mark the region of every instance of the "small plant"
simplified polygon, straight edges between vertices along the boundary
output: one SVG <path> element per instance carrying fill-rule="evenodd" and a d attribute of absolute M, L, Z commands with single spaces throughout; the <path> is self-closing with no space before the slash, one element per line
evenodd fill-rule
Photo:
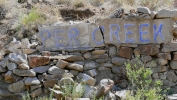
<path fill-rule="evenodd" d="M 127 93 L 126 98 L 127 96 L 127 100 L 161 100 L 163 98 L 162 93 L 162 88 L 161 90 L 162 82 L 159 80 L 158 80 L 153 83 L 151 77 L 152 71 L 150 69 L 146 68 L 145 68 L 143 64 L 139 63 L 140 61 L 137 57 L 137 60 L 138 64 L 132 65 L 129 63 L 125 64 L 126 66 L 127 73 L 126 71 L 126 73 L 130 83 L 130 89 L 131 89 L 129 93 Z"/>
<path fill-rule="evenodd" d="M 104 0 L 92 0 L 90 1 L 93 6 L 99 6 L 104 3 Z"/>
<path fill-rule="evenodd" d="M 62 89 L 61 87 L 63 94 L 64 92 L 64 97 L 77 98 L 81 98 L 82 97 L 85 90 L 84 87 L 84 83 L 80 82 L 82 83 L 79 84 L 75 82 L 73 83 L 75 84 L 64 84 L 62 87 L 61 85 Z M 78 86 L 79 85 L 81 86 Z"/>
<path fill-rule="evenodd" d="M 78 8 L 86 6 L 85 5 L 85 1 L 83 0 L 73 0 L 72 3 L 73 7 Z"/>
<path fill-rule="evenodd" d="M 26 27 L 27 26 L 28 28 L 29 25 L 42 23 L 44 20 L 44 16 L 41 15 L 37 10 L 33 9 L 27 14 L 22 16 L 23 17 L 19 19 L 21 20 L 19 21 L 22 26 Z"/>

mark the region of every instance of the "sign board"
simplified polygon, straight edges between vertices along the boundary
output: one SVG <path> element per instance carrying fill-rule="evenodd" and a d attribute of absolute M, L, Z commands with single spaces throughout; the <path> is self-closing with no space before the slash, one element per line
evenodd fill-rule
<path fill-rule="evenodd" d="M 37 36 L 38 36 L 46 50 L 87 50 L 96 47 L 104 46 L 106 44 L 117 44 L 123 43 L 144 44 L 155 43 L 157 44 L 170 42 L 172 38 L 172 33 L 171 33 L 173 22 L 171 19 L 159 19 L 151 20 L 137 21 L 139 20 L 133 21 L 128 21 L 121 19 L 103 19 L 98 22 L 98 25 L 94 24 L 83 23 L 74 25 L 63 26 L 59 26 L 43 27 L 39 28 L 39 32 Z"/>

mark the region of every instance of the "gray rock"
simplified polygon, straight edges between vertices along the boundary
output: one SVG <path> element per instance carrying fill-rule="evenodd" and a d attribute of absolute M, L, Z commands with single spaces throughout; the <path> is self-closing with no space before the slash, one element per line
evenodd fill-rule
<path fill-rule="evenodd" d="M 163 45 L 163 47 L 161 51 L 164 52 L 166 52 L 177 51 L 177 43 L 174 43 L 170 42 L 168 43 Z"/>
<path fill-rule="evenodd" d="M 75 76 L 76 76 L 80 73 L 79 72 L 75 70 L 72 70 L 69 72 Z"/>
<path fill-rule="evenodd" d="M 95 94 L 96 94 L 97 90 L 95 87 L 89 85 L 85 85 L 84 97 L 87 98 L 93 99 Z"/>
<path fill-rule="evenodd" d="M 165 72 L 169 70 L 167 69 L 170 67 L 166 66 L 157 66 L 152 69 L 153 73 Z"/>
<path fill-rule="evenodd" d="M 33 98 L 38 96 L 42 94 L 43 93 L 42 88 L 39 88 L 35 90 L 30 93 L 30 96 L 33 97 Z"/>
<path fill-rule="evenodd" d="M 139 67 L 142 66 L 144 66 L 143 62 L 139 59 L 135 58 L 133 59 L 129 62 L 130 64 L 130 66 L 135 66 L 135 65 Z"/>
<path fill-rule="evenodd" d="M 12 71 L 8 71 L 4 76 L 5 80 L 4 78 L 5 82 L 9 83 L 13 83 L 16 82 L 17 76 L 13 74 L 13 72 Z"/>
<path fill-rule="evenodd" d="M 70 69 L 76 70 L 77 71 L 81 71 L 82 72 L 84 68 L 83 69 L 83 65 L 78 64 L 74 63 L 69 63 L 71 64 L 68 64 L 67 68 Z"/>
<path fill-rule="evenodd" d="M 51 75 L 59 74 L 61 75 L 66 72 L 65 71 L 64 69 L 61 69 L 55 66 L 53 66 L 48 69 L 48 73 L 53 74 Z"/>
<path fill-rule="evenodd" d="M 88 59 L 92 56 L 90 52 L 87 52 L 83 54 L 83 57 L 86 59 Z"/>
<path fill-rule="evenodd" d="M 106 58 L 102 59 L 96 59 L 95 61 L 98 63 L 105 63 L 111 60 L 109 59 L 111 58 Z"/>
<path fill-rule="evenodd" d="M 61 60 L 59 59 L 56 65 L 57 67 L 61 68 L 65 68 L 68 64 L 69 63 L 63 60 Z"/>
<path fill-rule="evenodd" d="M 32 91 L 36 89 L 41 87 L 41 85 L 31 85 L 30 87 L 30 91 Z"/>
<path fill-rule="evenodd" d="M 51 66 L 41 66 L 39 67 L 33 68 L 33 70 L 37 73 L 41 73 L 41 74 L 46 72 L 50 67 Z"/>
<path fill-rule="evenodd" d="M 71 73 L 64 73 L 62 76 L 62 78 L 68 77 L 71 78 L 75 76 Z"/>
<path fill-rule="evenodd" d="M 157 64 L 156 60 L 152 60 L 148 62 L 148 64 L 147 62 L 145 66 L 148 67 L 156 67 L 157 65 Z"/>
<path fill-rule="evenodd" d="M 54 94 L 56 99 L 58 100 L 62 100 L 64 96 L 64 93 L 58 90 L 50 89 L 51 92 L 52 90 Z M 68 100 L 69 100 L 69 99 L 68 98 Z"/>
<path fill-rule="evenodd" d="M 113 66 L 113 64 L 109 62 L 107 63 L 100 64 L 100 67 L 112 68 Z"/>
<path fill-rule="evenodd" d="M 99 67 L 99 64 L 93 61 L 88 61 L 90 62 L 85 63 L 84 67 L 84 71 L 85 70 L 95 69 Z"/>
<path fill-rule="evenodd" d="M 121 100 L 126 100 L 126 94 L 131 91 L 126 90 L 122 90 L 120 91 L 116 91 L 115 96 L 116 94 L 116 96 L 121 98 Z"/>
<path fill-rule="evenodd" d="M 109 55 L 110 57 L 114 57 L 117 53 L 117 48 L 114 46 L 110 47 L 109 48 Z"/>
<path fill-rule="evenodd" d="M 27 38 L 25 38 L 21 40 L 22 44 L 21 42 L 21 48 L 24 49 L 29 49 L 30 47 L 29 39 Z"/>
<path fill-rule="evenodd" d="M 4 68 L 2 67 L 0 67 L 0 68 L 0 73 L 8 71 Z"/>
<path fill-rule="evenodd" d="M 117 57 L 113 57 L 111 61 L 113 61 L 111 62 L 117 66 L 122 66 L 126 61 L 126 59 L 124 58 Z"/>
<path fill-rule="evenodd" d="M 66 78 L 62 78 L 59 82 L 58 80 L 58 84 L 63 85 L 67 85 L 72 84 L 70 85 L 74 84 L 74 80 L 73 79 L 69 77 L 64 77 Z"/>
<path fill-rule="evenodd" d="M 92 51 L 93 56 L 94 55 L 99 55 L 107 53 L 106 52 L 106 50 L 96 50 Z"/>
<path fill-rule="evenodd" d="M 112 72 L 116 74 L 120 74 L 121 73 L 119 68 L 117 67 L 112 67 Z"/>
<path fill-rule="evenodd" d="M 96 69 L 91 69 L 93 70 L 88 70 L 86 73 L 92 77 L 96 76 L 98 72 L 97 71 Z"/>
<path fill-rule="evenodd" d="M 158 58 L 157 61 L 158 64 L 162 66 L 166 65 L 168 62 L 168 61 L 164 59 Z"/>
<path fill-rule="evenodd" d="M 8 50 L 9 51 L 15 53 L 20 53 L 20 50 L 17 49 L 21 47 L 21 42 L 16 40 L 17 39 L 13 38 L 13 41 L 11 41 L 7 48 Z"/>
<path fill-rule="evenodd" d="M 107 71 L 98 71 L 98 75 L 96 77 L 95 75 L 95 80 L 96 78 L 97 82 L 101 82 L 99 81 L 103 79 L 108 79 L 106 78 L 111 79 L 113 78 L 113 73 L 109 70 L 105 70 Z"/>
<path fill-rule="evenodd" d="M 85 62 L 86 61 L 77 61 L 73 63 L 79 64 L 84 66 Z"/>
<path fill-rule="evenodd" d="M 96 79 L 93 78 L 86 74 L 80 73 L 78 76 L 78 78 L 84 82 L 89 85 L 94 86 L 96 82 Z"/>
<path fill-rule="evenodd" d="M 165 73 L 159 73 L 160 79 L 165 80 L 166 80 L 167 74 L 167 72 L 163 72 Z"/>
<path fill-rule="evenodd" d="M 171 60 L 171 54 L 169 53 L 158 53 L 157 56 L 159 58 L 166 59 L 167 60 Z"/>
<path fill-rule="evenodd" d="M 9 55 L 9 59 L 12 63 L 13 62 L 17 64 L 26 63 L 27 65 L 27 55 L 26 54 L 22 54 L 10 53 Z"/>
<path fill-rule="evenodd" d="M 8 56 L 7 56 L 1 61 L 0 62 L 0 66 L 1 66 L 5 68 L 8 64 L 9 60 L 8 61 Z"/>
<path fill-rule="evenodd" d="M 141 56 L 141 60 L 145 63 L 150 61 L 151 59 L 152 61 L 152 57 L 150 56 Z"/>
<path fill-rule="evenodd" d="M 22 49 L 22 52 L 25 54 L 31 54 L 37 51 L 36 49 Z"/>
<path fill-rule="evenodd" d="M 177 17 L 177 10 L 175 9 L 171 10 L 167 9 L 163 9 L 161 10 L 156 14 L 156 18 L 171 18 L 175 20 L 177 19 L 176 15 Z"/>
<path fill-rule="evenodd" d="M 112 93 L 110 92 L 105 96 L 105 100 L 116 100 L 116 96 Z"/>
<path fill-rule="evenodd" d="M 152 73 L 152 77 L 155 79 L 158 79 L 159 78 L 159 74 L 158 73 L 154 73 L 153 75 Z"/>
<path fill-rule="evenodd" d="M 27 77 L 25 81 L 25 85 L 39 85 L 40 83 L 40 81 L 35 77 Z"/>
<path fill-rule="evenodd" d="M 177 81 L 177 77 L 175 73 L 172 71 L 168 71 L 167 74 L 167 78 L 169 81 L 176 82 Z"/>
<path fill-rule="evenodd" d="M 150 13 L 151 19 L 154 19 L 157 13 L 156 11 L 151 11 L 151 15 Z"/>
<path fill-rule="evenodd" d="M 29 66 L 25 63 L 23 63 L 19 65 L 18 68 L 20 69 L 29 70 Z"/>
<path fill-rule="evenodd" d="M 59 79 L 50 79 L 43 82 L 45 88 L 51 87 L 52 89 L 54 87 L 58 80 Z"/>
<path fill-rule="evenodd" d="M 170 67 L 173 69 L 177 69 L 177 61 L 171 60 L 170 63 Z"/>
<path fill-rule="evenodd" d="M 108 58 L 108 54 L 105 54 L 101 55 L 92 55 L 89 59 L 89 60 L 93 60 L 100 59 Z"/>
<path fill-rule="evenodd" d="M 13 95 L 6 89 L 4 89 L 0 88 L 0 96 L 4 96 L 4 97 Z"/>
<path fill-rule="evenodd" d="M 65 59 L 63 60 L 70 61 L 83 61 L 85 59 L 81 56 L 77 55 L 67 55 Z"/>
<path fill-rule="evenodd" d="M 9 62 L 7 65 L 7 68 L 10 70 L 16 69 L 17 67 L 18 66 L 14 63 Z"/>
<path fill-rule="evenodd" d="M 25 85 L 23 81 L 19 81 L 15 83 L 9 85 L 8 88 L 9 91 L 14 93 L 17 92 L 21 92 L 25 90 Z"/>
<path fill-rule="evenodd" d="M 176 94 L 172 94 L 174 95 L 169 95 L 165 97 L 165 100 L 177 100 L 177 98 Z"/>
<path fill-rule="evenodd" d="M 31 69 L 29 70 L 23 70 L 15 69 L 14 68 L 13 73 L 19 76 L 36 76 L 36 72 L 33 72 L 35 71 Z"/>
<path fill-rule="evenodd" d="M 149 8 L 147 7 L 138 7 L 137 10 L 138 13 L 151 14 L 151 12 Z"/>

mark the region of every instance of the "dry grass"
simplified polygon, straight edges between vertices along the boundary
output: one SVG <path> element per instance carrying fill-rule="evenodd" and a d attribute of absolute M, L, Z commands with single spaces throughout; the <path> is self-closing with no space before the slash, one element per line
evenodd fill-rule
<path fill-rule="evenodd" d="M 3 6 L 5 4 L 6 0 L 0 0 L 0 6 Z"/>
<path fill-rule="evenodd" d="M 139 6 L 145 6 L 151 9 L 152 10 L 158 10 L 164 8 L 172 8 L 173 6 L 173 4 L 174 0 L 112 0 L 113 4 L 119 5 L 120 6 L 126 9 L 128 8 L 126 7 L 130 8 L 134 8 L 134 9 Z"/>
<path fill-rule="evenodd" d="M 99 6 L 103 4 L 105 0 L 90 0 L 91 5 L 95 6 Z"/>
<path fill-rule="evenodd" d="M 85 0 L 72 0 L 71 4 L 72 2 L 71 6 L 72 4 L 72 7 L 77 8 L 84 7 L 86 4 Z"/>

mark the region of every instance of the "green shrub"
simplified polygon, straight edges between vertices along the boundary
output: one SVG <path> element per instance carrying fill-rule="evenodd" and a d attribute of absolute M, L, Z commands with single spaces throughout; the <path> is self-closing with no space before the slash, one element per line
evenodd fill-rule
<path fill-rule="evenodd" d="M 39 24 L 43 22 L 45 18 L 45 16 L 41 15 L 37 10 L 33 9 L 27 14 L 24 14 L 20 19 L 20 21 L 19 21 L 21 25 L 25 27 L 33 24 Z"/>
<path fill-rule="evenodd" d="M 129 63 L 125 64 L 126 66 L 126 72 L 130 85 L 129 83 L 130 88 L 130 92 L 126 94 L 127 100 L 161 100 L 163 98 L 162 93 L 162 88 L 161 90 L 162 84 L 163 83 L 159 80 L 158 80 L 154 82 L 152 80 L 151 76 L 152 72 L 153 71 L 148 68 L 145 68 L 144 65 L 139 63 L 140 61 L 137 57 L 137 61 L 139 64 L 132 65 Z"/>

